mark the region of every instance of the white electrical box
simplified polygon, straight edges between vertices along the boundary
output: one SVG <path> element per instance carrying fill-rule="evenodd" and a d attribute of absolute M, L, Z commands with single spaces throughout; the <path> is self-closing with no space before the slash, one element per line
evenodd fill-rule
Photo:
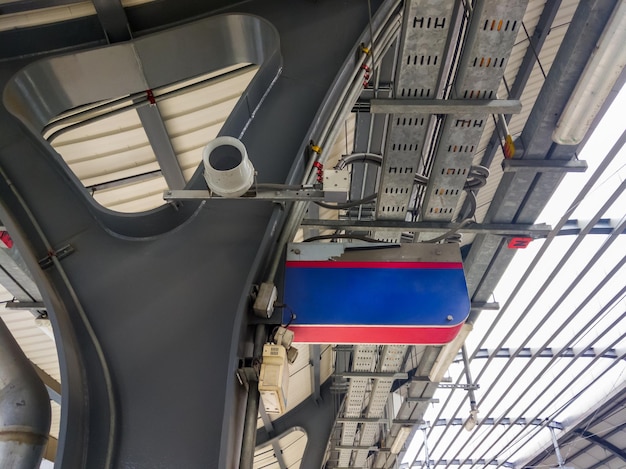
<path fill-rule="evenodd" d="M 323 186 L 324 196 L 324 200 L 327 202 L 332 202 L 345 203 L 348 199 L 348 195 L 350 188 L 350 174 L 348 170 L 324 170 Z"/>
<path fill-rule="evenodd" d="M 261 367 L 259 381 L 259 390 L 266 413 L 279 415 L 285 412 L 287 404 L 287 396 L 289 373 L 286 349 L 282 345 L 270 344 L 265 344 L 263 348 L 263 361 Z"/>

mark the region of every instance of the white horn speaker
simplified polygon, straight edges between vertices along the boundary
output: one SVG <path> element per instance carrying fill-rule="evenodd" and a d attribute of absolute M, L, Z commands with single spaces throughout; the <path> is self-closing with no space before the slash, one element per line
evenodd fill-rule
<path fill-rule="evenodd" d="M 239 197 L 247 192 L 254 182 L 254 168 L 248 157 L 246 149 L 242 142 L 236 138 L 228 136 L 221 136 L 210 142 L 203 150 L 204 177 L 210 190 L 223 197 Z"/>

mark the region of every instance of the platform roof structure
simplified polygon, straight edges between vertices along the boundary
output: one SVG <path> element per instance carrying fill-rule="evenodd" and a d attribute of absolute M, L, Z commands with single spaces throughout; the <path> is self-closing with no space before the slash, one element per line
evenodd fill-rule
<path fill-rule="evenodd" d="M 9 236 L 0 252 L 1 316 L 46 385 L 52 402 L 52 424 L 46 458 L 61 468 L 241 467 L 259 469 L 547 467 L 618 468 L 626 466 L 624 211 L 624 63 L 625 3 L 621 0 L 451 0 L 243 1 L 3 0 L 0 4 L 0 64 L 3 99 L 0 114 L 0 218 Z M 360 249 L 373 239 L 381 243 L 456 243 L 460 249 L 472 310 L 450 343 L 390 344 L 298 344 L 298 358 L 290 364 L 286 413 L 276 415 L 254 408 L 258 347 L 280 323 L 279 313 L 266 320 L 252 314 L 253 290 L 263 283 L 276 283 L 281 299 L 285 243 L 315 238 Z M 317 176 L 338 167 L 350 171 L 349 203 L 340 206 L 302 201 L 167 199 L 167 191 L 204 190 L 202 147 L 219 135 L 235 136 L 246 145 L 259 188 L 314 191 Z"/>

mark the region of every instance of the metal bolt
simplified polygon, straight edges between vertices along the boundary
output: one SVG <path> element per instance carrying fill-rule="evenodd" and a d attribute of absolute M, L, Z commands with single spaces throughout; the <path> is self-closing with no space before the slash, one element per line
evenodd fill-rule
<path fill-rule="evenodd" d="M 292 251 L 294 252 L 294 253 L 298 255 L 301 254 L 301 250 L 300 249 L 296 249 Z"/>
<path fill-rule="evenodd" d="M 453 316 L 452 315 L 448 315 L 446 319 L 449 321 L 452 321 L 453 320 Z"/>

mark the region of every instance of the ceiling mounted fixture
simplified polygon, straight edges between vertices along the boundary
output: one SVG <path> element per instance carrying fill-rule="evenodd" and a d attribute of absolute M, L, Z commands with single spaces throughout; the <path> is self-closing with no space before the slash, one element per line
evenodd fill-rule
<path fill-rule="evenodd" d="M 253 184 L 255 171 L 253 166 L 248 157 L 246 149 L 242 142 L 236 138 L 227 136 L 222 136 L 213 140 L 203 150 L 204 177 L 210 190 L 220 196 L 230 198 L 239 197 L 246 193 Z"/>
<path fill-rule="evenodd" d="M 564 145 L 576 145 L 583 140 L 595 118 L 621 74 L 626 63 L 626 49 L 624 45 L 626 41 L 626 3 L 620 1 L 616 7 L 571 96 L 561 116 L 553 133 L 552 140 L 556 143 Z"/>

